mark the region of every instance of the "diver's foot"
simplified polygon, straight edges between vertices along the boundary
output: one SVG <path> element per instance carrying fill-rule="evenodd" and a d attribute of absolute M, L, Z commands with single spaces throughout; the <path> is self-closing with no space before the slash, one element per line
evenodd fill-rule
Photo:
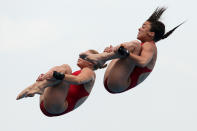
<path fill-rule="evenodd" d="M 42 86 L 41 85 L 43 81 L 39 81 L 41 82 L 37 82 L 23 90 L 17 97 L 16 99 L 18 100 L 26 97 L 32 97 L 36 94 L 41 94 L 39 95 L 43 94 L 44 90 L 44 87 Z"/>
<path fill-rule="evenodd" d="M 105 62 L 106 64 L 106 62 L 101 54 L 91 54 L 87 56 L 83 59 L 86 60 L 94 64 L 100 68 L 102 68 L 106 66 Z"/>
<path fill-rule="evenodd" d="M 40 94 L 41 95 L 43 94 L 46 87 L 52 87 L 57 85 L 61 83 L 61 80 L 57 80 L 54 78 L 52 79 L 40 81 L 38 81 L 32 85 L 23 90 L 17 97 L 16 99 L 18 100 L 23 98 L 26 97 L 32 97 L 36 94 Z"/>

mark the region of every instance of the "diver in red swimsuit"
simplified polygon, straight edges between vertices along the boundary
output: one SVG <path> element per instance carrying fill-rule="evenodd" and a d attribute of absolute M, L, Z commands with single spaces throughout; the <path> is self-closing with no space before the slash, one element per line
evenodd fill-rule
<path fill-rule="evenodd" d="M 90 93 L 93 87 L 95 80 L 96 74 L 95 76 L 94 70 L 100 68 L 96 65 L 88 61 L 81 59 L 86 55 L 93 54 L 97 54 L 98 52 L 94 50 L 89 50 L 81 54 L 78 60 L 77 65 L 82 69 L 73 73 L 69 65 L 65 64 L 58 66 L 54 67 L 47 72 L 48 73 L 42 74 L 40 75 L 35 83 L 24 90 L 18 95 L 17 100 L 26 97 L 31 97 L 35 95 L 36 94 L 40 94 L 40 108 L 43 113 L 47 116 L 50 117 L 55 116 L 59 116 L 69 112 L 77 108 L 78 107 L 86 100 Z"/>
<path fill-rule="evenodd" d="M 148 73 L 149 75 L 152 71 L 153 70 L 146 67 L 135 66 L 130 74 L 128 82 L 130 79 L 130 83 L 128 87 L 123 90 L 119 90 L 118 92 L 117 91 L 115 92 L 110 89 L 109 90 L 108 83 L 108 77 L 110 76 L 106 77 L 105 77 L 104 81 L 104 85 L 107 91 L 111 93 L 116 93 L 120 93 L 128 90 L 136 86 L 144 80 L 145 80 L 145 79 L 148 75 Z M 143 44 L 145 43 L 141 43 L 141 47 Z M 121 80 L 122 82 L 122 79 Z"/>
<path fill-rule="evenodd" d="M 105 72 L 104 79 L 104 85 L 107 90 L 111 93 L 120 93 L 128 90 L 136 86 L 146 79 L 153 69 L 155 65 L 157 57 L 157 48 L 155 44 L 157 42 L 168 37 L 173 31 L 181 25 L 181 24 L 177 26 L 171 30 L 169 32 L 165 33 L 165 25 L 160 21 L 159 20 L 161 16 L 166 9 L 166 8 L 161 7 L 163 8 L 157 8 L 154 12 L 143 24 L 139 29 L 139 31 L 137 37 L 138 41 L 134 41 L 122 43 L 122 44 L 115 47 L 110 46 L 105 49 L 103 53 L 97 54 L 91 54 L 85 58 L 83 58 L 93 63 L 96 63 L 101 65 L 105 63 L 109 60 L 112 60 L 107 68 Z M 122 55 L 119 51 L 120 47 L 124 47 L 129 52 L 127 56 Z"/>
<path fill-rule="evenodd" d="M 59 116 L 67 113 L 73 110 L 79 106 L 79 104 L 82 104 L 89 95 L 90 92 L 84 87 L 84 84 L 77 85 L 73 85 L 71 84 L 69 88 L 68 93 L 66 99 L 65 99 L 68 104 L 67 108 L 64 112 L 57 114 L 49 113 L 45 108 L 44 104 L 44 100 L 43 99 L 40 103 L 40 108 L 41 110 L 45 115 L 50 117 L 55 116 Z M 72 75 L 77 76 L 81 73 L 81 70 L 77 71 L 73 73 L 72 74 Z"/>

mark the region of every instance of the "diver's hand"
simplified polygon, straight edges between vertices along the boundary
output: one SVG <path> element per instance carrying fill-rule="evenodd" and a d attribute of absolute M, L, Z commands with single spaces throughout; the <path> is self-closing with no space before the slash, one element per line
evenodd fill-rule
<path fill-rule="evenodd" d="M 53 77 L 53 71 L 48 71 L 48 72 L 44 74 L 40 74 L 36 80 L 37 81 L 42 81 L 48 79 L 52 79 Z"/>
<path fill-rule="evenodd" d="M 43 76 L 46 74 L 40 74 L 36 80 L 36 81 L 40 81 L 44 80 Z"/>
<path fill-rule="evenodd" d="M 105 52 L 109 53 L 113 52 L 113 46 L 111 44 L 110 46 L 105 48 L 103 52 Z"/>
<path fill-rule="evenodd" d="M 58 72 L 62 74 L 65 74 L 65 70 L 66 72 L 65 67 L 66 66 L 62 65 L 60 66 L 56 66 L 52 68 L 46 73 L 44 74 L 40 74 L 36 81 L 50 80 L 54 80 L 54 79 L 53 75 L 54 71 Z"/>

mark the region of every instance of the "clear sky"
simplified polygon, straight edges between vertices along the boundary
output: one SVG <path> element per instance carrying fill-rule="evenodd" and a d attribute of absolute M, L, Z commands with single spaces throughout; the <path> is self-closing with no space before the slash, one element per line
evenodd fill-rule
<path fill-rule="evenodd" d="M 197 78 L 197 60 L 196 28 L 197 18 L 196 14 L 197 10 L 195 0 L 0 0 L 0 59 L 1 63 L 0 74 L 1 86 L 0 101 L 1 105 L 0 112 L 0 131 L 9 131 L 13 130 L 20 131 L 39 131 L 43 130 L 50 131 L 142 131 L 196 131 L 197 127 L 196 123 L 197 119 L 197 108 L 196 104 L 197 96 L 196 82 Z M 94 87 L 87 101 L 77 109 L 65 115 L 59 117 L 49 118 L 43 115 L 39 108 L 39 95 L 32 98 L 23 99 L 19 101 L 15 100 L 18 93 L 29 85 L 33 83 L 39 74 L 45 72 L 53 66 L 67 63 L 72 67 L 73 71 L 78 70 L 76 63 L 79 53 L 89 49 L 95 49 L 102 52 L 105 47 L 110 45 L 116 45 L 128 41 L 135 40 L 138 30 L 141 25 L 151 14 L 157 6 L 164 6 L 168 7 L 161 20 L 166 24 L 167 31 L 171 29 L 187 19 L 187 22 L 179 28 L 167 39 L 157 43 L 158 51 L 158 56 L 157 63 L 151 75 L 141 84 L 137 87 L 122 94 L 112 95 L 105 90 L 103 84 L 103 77 L 105 69 L 96 71 L 97 77 Z"/>

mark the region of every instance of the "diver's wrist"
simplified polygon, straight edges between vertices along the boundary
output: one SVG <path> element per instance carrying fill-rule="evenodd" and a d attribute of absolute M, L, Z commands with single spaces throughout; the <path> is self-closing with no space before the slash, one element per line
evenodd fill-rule
<path fill-rule="evenodd" d="M 58 80 L 63 80 L 65 77 L 66 76 L 62 73 L 55 71 L 53 73 L 53 77 Z"/>

